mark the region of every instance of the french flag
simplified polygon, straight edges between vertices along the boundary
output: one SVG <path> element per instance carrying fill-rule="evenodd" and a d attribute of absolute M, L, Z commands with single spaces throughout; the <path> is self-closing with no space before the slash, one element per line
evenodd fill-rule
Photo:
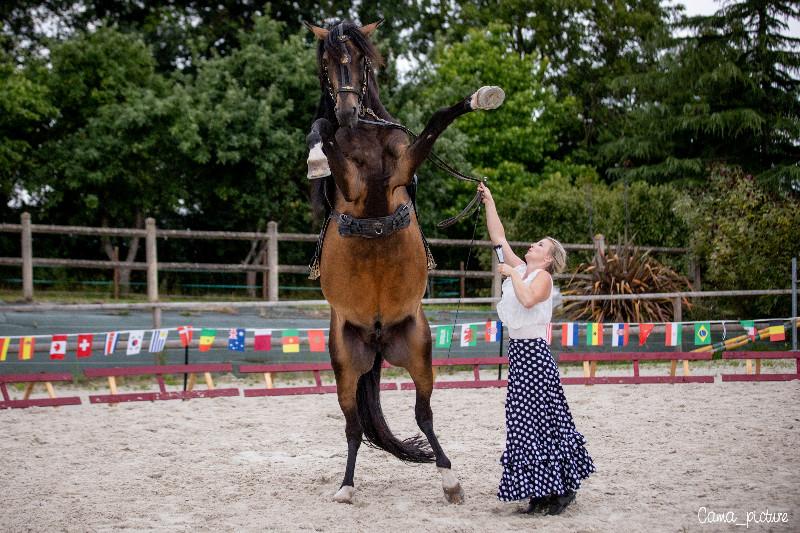
<path fill-rule="evenodd" d="M 564 323 L 562 326 L 562 331 L 561 342 L 562 346 L 577 346 L 579 342 L 579 324 L 575 323 Z"/>
<path fill-rule="evenodd" d="M 612 346 L 616 347 L 625 346 L 628 344 L 629 336 L 629 323 L 613 323 L 612 326 Z"/>

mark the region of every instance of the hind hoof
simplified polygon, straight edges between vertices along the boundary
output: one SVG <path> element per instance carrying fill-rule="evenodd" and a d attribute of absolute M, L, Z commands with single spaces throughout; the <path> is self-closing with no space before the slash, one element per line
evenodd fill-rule
<path fill-rule="evenodd" d="M 442 485 L 445 497 L 448 502 L 454 504 L 462 504 L 464 500 L 464 492 L 460 485 L 460 484 L 450 468 L 438 467 L 439 470 L 442 477 Z"/>
<path fill-rule="evenodd" d="M 354 498 L 355 490 L 353 486 L 342 486 L 333 497 L 333 501 L 339 503 L 343 503 L 352 504 Z"/>
<path fill-rule="evenodd" d="M 465 495 L 463 490 L 460 485 L 461 484 L 457 484 L 453 487 L 447 488 L 443 486 L 443 491 L 446 499 L 449 503 L 459 505 L 464 502 Z"/>
<path fill-rule="evenodd" d="M 331 174 L 327 158 L 322 150 L 320 142 L 318 143 L 311 148 L 307 161 L 308 169 L 307 178 L 311 180 L 325 177 Z"/>
<path fill-rule="evenodd" d="M 505 94 L 501 87 L 495 86 L 483 86 L 471 96 L 470 104 L 473 110 L 479 109 L 486 110 L 490 110 L 495 109 L 504 103 Z"/>

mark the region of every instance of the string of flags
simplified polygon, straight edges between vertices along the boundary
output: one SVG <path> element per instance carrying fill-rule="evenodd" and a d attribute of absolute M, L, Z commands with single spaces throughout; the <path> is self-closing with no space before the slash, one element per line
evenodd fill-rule
<path fill-rule="evenodd" d="M 207 352 L 212 349 L 219 332 L 216 328 L 195 328 L 189 325 L 176 328 L 108 332 L 104 333 L 58 334 L 50 336 L 50 360 L 64 360 L 72 348 L 78 359 L 91 357 L 96 352 L 107 356 L 115 354 L 120 336 L 127 332 L 126 355 L 136 355 L 142 352 L 146 344 L 148 353 L 164 352 L 170 331 L 177 331 L 181 347 L 190 347 L 197 331 L 197 346 L 200 352 Z M 279 347 L 283 353 L 300 353 L 301 342 L 306 343 L 310 352 L 326 352 L 327 346 L 326 329 L 261 329 L 229 328 L 227 332 L 227 350 L 237 352 L 245 352 L 248 331 L 253 333 L 252 349 L 256 352 L 267 352 Z M 605 342 L 604 334 L 607 324 L 601 322 L 585 323 L 547 323 L 547 343 L 552 344 L 552 329 L 560 327 L 562 347 L 580 346 L 582 336 L 586 346 L 604 346 Z M 485 343 L 501 342 L 503 335 L 503 325 L 501 321 L 489 320 L 484 323 L 459 324 L 459 347 L 475 347 L 480 339 Z M 610 347 L 623 347 L 628 345 L 632 329 L 637 327 L 638 345 L 644 347 L 655 327 L 656 323 L 611 323 Z M 432 327 L 435 348 L 451 348 L 456 325 L 437 325 Z M 664 324 L 664 345 L 670 347 L 682 345 L 683 322 L 669 322 Z M 695 346 L 712 346 L 711 321 L 690 323 L 693 327 Z M 24 361 L 33 359 L 36 339 L 43 336 L 18 336 L 18 359 Z M 786 327 L 782 324 L 768 326 L 768 339 L 773 342 L 786 342 Z M 738 322 L 752 341 L 757 339 L 757 331 L 755 319 Z M 12 337 L 0 337 L 0 361 L 6 361 Z M 68 337 L 77 337 L 71 348 Z M 728 330 L 723 328 L 723 342 Z"/>

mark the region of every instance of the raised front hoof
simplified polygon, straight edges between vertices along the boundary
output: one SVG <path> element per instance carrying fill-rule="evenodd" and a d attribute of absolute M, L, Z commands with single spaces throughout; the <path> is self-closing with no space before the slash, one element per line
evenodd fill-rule
<path fill-rule="evenodd" d="M 479 109 L 486 110 L 490 110 L 498 108 L 504 102 L 505 94 L 501 87 L 495 86 L 483 86 L 472 95 L 470 103 L 472 109 L 475 110 Z"/>
<path fill-rule="evenodd" d="M 458 482 L 455 486 L 451 487 L 443 487 L 443 491 L 446 499 L 448 503 L 452 504 L 461 505 L 464 501 L 465 495 L 463 489 Z"/>
<path fill-rule="evenodd" d="M 307 162 L 308 168 L 307 179 L 316 179 L 325 177 L 331 174 L 327 158 L 321 148 L 321 144 L 319 142 L 311 148 Z"/>
<path fill-rule="evenodd" d="M 341 503 L 352 504 L 354 499 L 355 491 L 354 486 L 342 486 L 333 497 L 333 502 Z"/>

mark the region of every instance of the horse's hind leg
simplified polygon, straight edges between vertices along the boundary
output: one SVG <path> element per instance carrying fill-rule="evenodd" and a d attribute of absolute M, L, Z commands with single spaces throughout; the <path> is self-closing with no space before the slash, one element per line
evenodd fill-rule
<path fill-rule="evenodd" d="M 443 491 L 448 502 L 458 504 L 463 503 L 464 493 L 458 480 L 452 471 L 451 462 L 443 450 L 433 429 L 433 416 L 430 402 L 434 379 L 431 365 L 432 349 L 430 328 L 425 317 L 420 310 L 415 322 L 415 326 L 407 339 L 409 351 L 408 358 L 405 365 L 416 387 L 416 396 L 415 415 L 418 426 L 426 436 L 436 457 L 436 464 L 442 476 Z"/>
<path fill-rule="evenodd" d="M 339 503 L 352 503 L 355 494 L 354 481 L 354 473 L 356 460 L 363 436 L 363 431 L 358 417 L 357 406 L 357 388 L 359 377 L 370 368 L 368 360 L 360 357 L 356 358 L 351 345 L 344 337 L 342 329 L 343 325 L 339 324 L 335 312 L 332 313 L 329 343 L 331 359 L 336 379 L 338 400 L 346 422 L 345 431 L 348 453 L 345 474 L 342 483 L 333 500 Z M 357 359 L 364 364 L 355 364 Z"/>

